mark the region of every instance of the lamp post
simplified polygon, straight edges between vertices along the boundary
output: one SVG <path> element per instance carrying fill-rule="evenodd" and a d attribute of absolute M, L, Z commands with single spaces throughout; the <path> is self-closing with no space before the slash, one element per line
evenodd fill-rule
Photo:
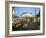
<path fill-rule="evenodd" d="M 36 22 L 36 9 L 33 10 L 35 11 L 34 14 L 35 14 L 34 18 L 34 22 Z"/>
<path fill-rule="evenodd" d="M 35 10 L 35 23 L 36 21 L 36 8 Z"/>
<path fill-rule="evenodd" d="M 36 8 L 35 10 L 35 17 L 36 15 Z"/>

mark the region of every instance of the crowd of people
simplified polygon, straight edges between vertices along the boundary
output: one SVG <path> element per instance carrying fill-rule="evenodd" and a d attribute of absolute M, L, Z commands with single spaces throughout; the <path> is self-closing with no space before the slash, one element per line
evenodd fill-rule
<path fill-rule="evenodd" d="M 18 30 L 16 31 L 21 30 L 36 30 L 40 29 L 39 26 L 40 28 L 40 23 L 36 23 L 28 22 L 27 20 L 21 19 L 17 19 L 13 21 L 12 25 L 12 29 L 13 31 Z"/>

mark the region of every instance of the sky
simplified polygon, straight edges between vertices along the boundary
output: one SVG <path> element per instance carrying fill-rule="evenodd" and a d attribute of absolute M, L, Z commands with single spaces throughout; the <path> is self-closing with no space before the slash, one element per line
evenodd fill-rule
<path fill-rule="evenodd" d="M 13 13 L 17 16 L 21 16 L 20 15 L 25 12 L 25 13 L 29 12 L 27 13 L 33 13 L 31 14 L 35 15 L 35 11 L 36 9 L 36 14 L 38 14 L 40 9 L 41 8 L 31 7 L 15 7 L 14 10 L 15 13 Z"/>

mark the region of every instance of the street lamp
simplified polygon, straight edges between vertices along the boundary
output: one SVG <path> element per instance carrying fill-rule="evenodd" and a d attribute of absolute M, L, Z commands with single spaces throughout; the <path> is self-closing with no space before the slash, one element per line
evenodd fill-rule
<path fill-rule="evenodd" d="M 35 11 L 34 14 L 35 14 L 34 18 L 34 22 L 36 22 L 36 9 L 33 10 Z"/>

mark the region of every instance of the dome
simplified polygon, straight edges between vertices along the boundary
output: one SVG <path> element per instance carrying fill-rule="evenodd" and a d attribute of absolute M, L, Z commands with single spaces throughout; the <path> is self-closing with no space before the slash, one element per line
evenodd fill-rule
<path fill-rule="evenodd" d="M 26 13 L 21 16 L 23 17 L 33 17 L 35 16 L 31 13 Z"/>

